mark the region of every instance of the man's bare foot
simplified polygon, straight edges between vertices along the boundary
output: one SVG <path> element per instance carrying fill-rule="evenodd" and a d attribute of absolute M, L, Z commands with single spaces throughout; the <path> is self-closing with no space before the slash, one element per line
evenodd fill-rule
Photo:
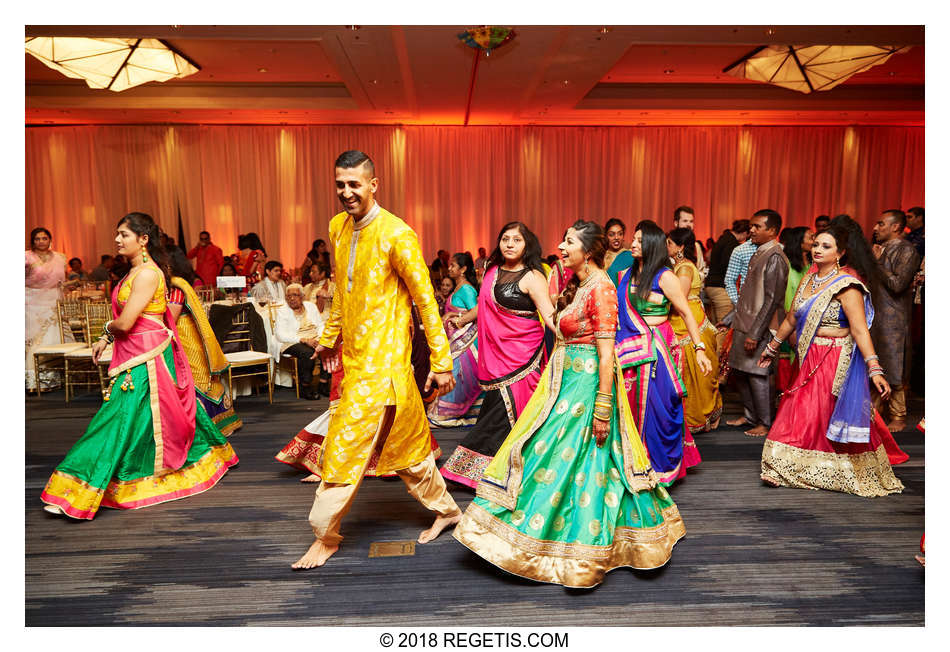
<path fill-rule="evenodd" d="M 317 539 L 302 557 L 290 567 L 294 569 L 308 569 L 324 565 L 329 558 L 339 549 L 338 545 L 329 546 Z"/>
<path fill-rule="evenodd" d="M 899 432 L 903 431 L 906 427 L 906 421 L 899 419 L 892 419 L 887 425 L 889 431 L 893 433 L 894 432 Z"/>
<path fill-rule="evenodd" d="M 770 430 L 761 424 L 750 429 L 745 431 L 745 435 L 753 437 L 758 437 L 767 436 Z"/>
<path fill-rule="evenodd" d="M 306 477 L 300 480 L 300 482 L 307 483 L 315 483 L 321 481 L 321 477 L 316 474 L 311 474 Z"/>
<path fill-rule="evenodd" d="M 457 514 L 450 516 L 441 516 L 437 517 L 430 528 L 422 532 L 417 539 L 418 543 L 423 544 L 427 543 L 438 537 L 443 530 L 458 523 L 462 515 L 460 510 Z"/>
<path fill-rule="evenodd" d="M 735 427 L 739 427 L 749 425 L 753 425 L 743 417 L 739 418 L 726 420 L 727 425 Z"/>

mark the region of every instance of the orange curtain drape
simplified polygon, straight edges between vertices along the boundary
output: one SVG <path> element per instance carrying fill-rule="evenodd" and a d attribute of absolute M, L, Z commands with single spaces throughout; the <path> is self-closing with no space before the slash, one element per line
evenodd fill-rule
<path fill-rule="evenodd" d="M 237 234 L 256 230 L 270 255 L 291 268 L 300 264 L 313 239 L 326 236 L 329 218 L 339 210 L 333 186 L 331 163 L 345 149 L 361 149 L 374 158 L 380 182 L 378 201 L 416 229 L 428 260 L 441 248 L 454 251 L 493 245 L 498 227 L 510 219 L 522 219 L 539 235 L 546 254 L 554 251 L 566 226 L 579 218 L 601 220 L 618 216 L 630 226 L 648 217 L 671 229 L 673 208 L 684 203 L 695 208 L 697 235 L 715 237 L 733 221 L 766 206 L 780 211 L 788 225 L 811 224 L 817 214 L 849 213 L 868 228 L 883 209 L 924 205 L 924 128 L 911 127 L 676 127 L 210 126 L 159 126 L 29 127 L 26 131 L 26 227 L 45 226 L 54 233 L 54 249 L 82 257 L 91 270 L 101 253 L 113 252 L 114 223 L 124 214 L 135 209 L 150 213 L 175 237 L 179 209 L 189 246 L 195 243 L 199 231 L 206 228 L 226 254 L 235 250 Z"/>

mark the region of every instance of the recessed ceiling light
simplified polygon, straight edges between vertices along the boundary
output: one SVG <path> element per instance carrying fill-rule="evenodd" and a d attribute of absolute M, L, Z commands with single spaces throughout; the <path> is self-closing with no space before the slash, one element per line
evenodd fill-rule
<path fill-rule="evenodd" d="M 610 28 L 605 26 L 602 26 L 598 31 L 603 34 L 606 34 L 610 32 Z"/>
<path fill-rule="evenodd" d="M 673 69 L 665 69 L 663 73 L 669 75 L 674 73 L 676 71 Z"/>
<path fill-rule="evenodd" d="M 771 36 L 775 34 L 775 30 L 773 28 L 769 28 L 767 31 L 767 35 Z"/>
<path fill-rule="evenodd" d="M 346 26 L 349 30 L 354 31 L 361 29 L 361 26 L 357 25 L 349 25 L 347 26 Z"/>
<path fill-rule="evenodd" d="M 258 72 L 263 73 L 264 73 L 268 72 L 267 68 L 262 67 L 258 69 Z"/>
<path fill-rule="evenodd" d="M 375 85 L 379 83 L 377 79 L 372 79 L 370 83 Z"/>
<path fill-rule="evenodd" d="M 563 83 L 564 85 L 568 85 L 570 82 L 570 80 L 564 80 Z"/>

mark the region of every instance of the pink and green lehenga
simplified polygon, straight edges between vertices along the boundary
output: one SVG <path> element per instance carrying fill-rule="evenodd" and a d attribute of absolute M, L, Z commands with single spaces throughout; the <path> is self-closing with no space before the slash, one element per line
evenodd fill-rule
<path fill-rule="evenodd" d="M 87 429 L 54 471 L 41 495 L 42 502 L 58 507 L 69 517 L 92 520 L 100 506 L 122 509 L 134 509 L 195 495 L 213 487 L 238 459 L 231 446 L 204 411 L 196 407 L 196 396 L 189 365 L 179 344 L 175 324 L 163 300 L 149 305 L 159 305 L 165 314 L 142 314 L 128 333 L 116 338 L 109 372 L 112 382 L 104 402 Z M 121 283 L 112 294 L 113 315 L 117 317 L 121 310 L 118 298 Z M 159 288 L 164 296 L 163 280 Z"/>

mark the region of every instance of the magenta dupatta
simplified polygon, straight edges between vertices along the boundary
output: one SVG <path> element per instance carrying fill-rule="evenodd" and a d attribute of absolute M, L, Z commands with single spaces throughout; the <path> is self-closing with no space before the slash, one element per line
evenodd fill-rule
<path fill-rule="evenodd" d="M 486 390 L 508 387 L 514 399 L 516 414 L 520 414 L 521 410 L 531 396 L 538 382 L 544 354 L 544 327 L 535 313 L 531 317 L 516 313 L 498 304 L 494 297 L 494 287 L 499 268 L 495 266 L 486 271 L 478 298 L 478 374 L 480 385 Z"/>
<path fill-rule="evenodd" d="M 147 366 L 155 448 L 155 476 L 182 468 L 195 435 L 196 421 L 196 394 L 189 364 L 179 343 L 175 321 L 166 307 L 162 323 L 144 314 L 138 318 L 129 332 L 115 337 L 109 376 L 115 378 L 123 372 L 142 364 Z M 170 343 L 173 347 L 173 354 L 177 383 L 172 378 L 161 355 Z M 120 315 L 118 292 L 123 283 L 118 283 L 112 293 L 112 311 L 114 319 Z"/>

